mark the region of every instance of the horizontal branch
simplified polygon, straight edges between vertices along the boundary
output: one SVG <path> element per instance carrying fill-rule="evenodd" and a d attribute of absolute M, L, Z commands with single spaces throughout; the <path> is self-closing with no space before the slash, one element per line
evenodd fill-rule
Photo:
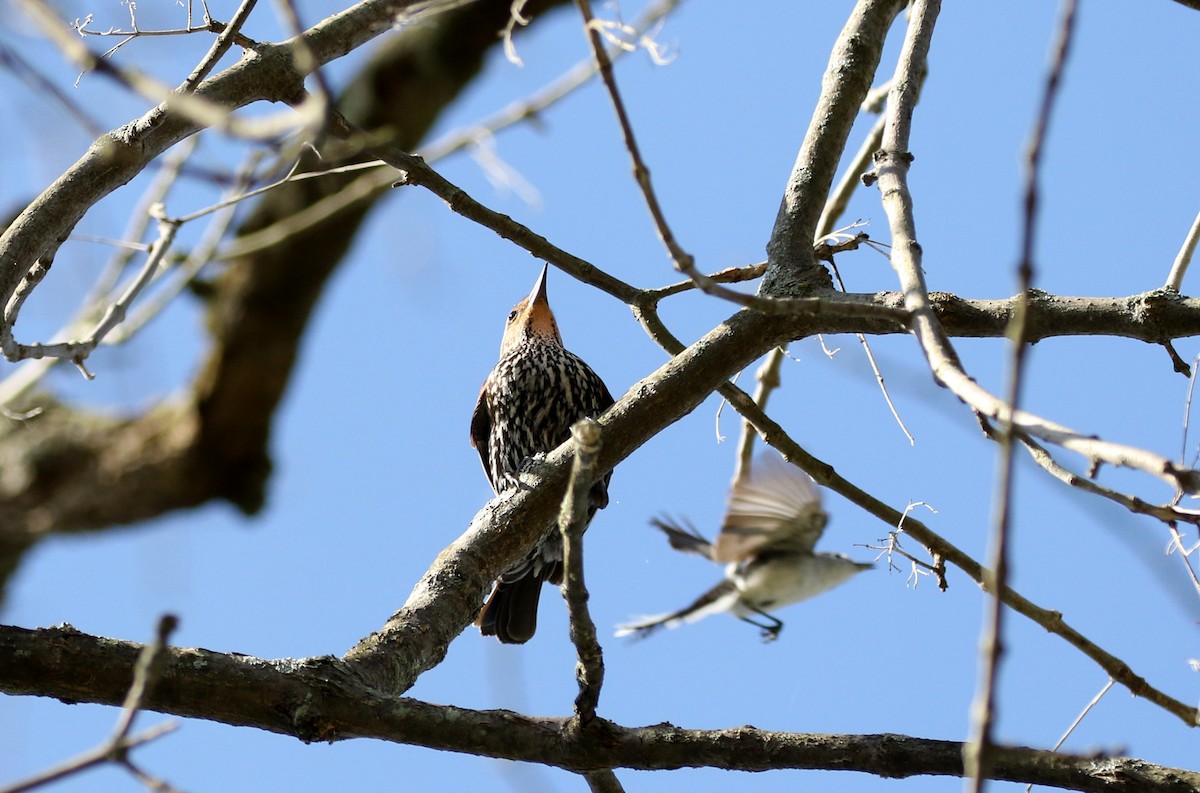
<path fill-rule="evenodd" d="M 331 658 L 269 660 L 197 649 L 168 648 L 164 651 L 159 682 L 143 706 L 154 711 L 258 728 L 312 742 L 369 738 L 504 759 L 535 762 L 582 773 L 611 767 L 650 770 L 704 767 L 749 771 L 796 769 L 855 771 L 891 778 L 962 775 L 962 743 L 893 735 L 833 735 L 774 732 L 745 727 L 720 730 L 688 730 L 665 724 L 629 729 L 598 718 L 582 729 L 569 729 L 570 718 L 531 718 L 507 711 L 479 711 L 388 696 L 364 687 L 347 664 Z M 37 630 L 0 626 L 0 692 L 44 696 L 70 701 L 117 705 L 123 700 L 141 645 L 87 635 L 67 626 Z M 991 774 L 994 779 L 1105 793 L 1200 792 L 1200 774 L 1120 757 L 1075 756 L 1022 747 L 997 747 Z"/>
<path fill-rule="evenodd" d="M 261 410 L 249 410 L 241 390 L 210 385 L 209 394 L 230 393 L 217 410 L 214 396 L 198 417 L 187 404 L 172 404 L 131 420 L 93 416 L 44 401 L 45 413 L 33 422 L 0 424 L 0 464 L 19 489 L 0 488 L 0 561 L 7 547 L 15 550 L 5 569 L 15 565 L 15 555 L 46 534 L 86 530 L 132 522 L 221 496 L 253 512 L 270 465 L 263 452 L 273 401 Z M 777 344 L 811 335 L 856 332 L 887 334 L 904 332 L 894 321 L 871 319 L 841 311 L 769 318 L 743 310 L 714 332 L 727 340 L 718 358 L 701 351 L 711 340 L 701 342 L 691 357 L 682 357 L 644 381 L 656 384 L 652 400 L 636 409 L 643 431 L 617 454 L 615 442 L 605 444 L 610 467 L 663 427 L 690 411 L 725 380 Z M 1029 328 L 1032 339 L 1078 335 L 1104 335 L 1149 341 L 1200 335 L 1200 300 L 1158 290 L 1130 297 L 1102 298 L 1059 297 L 1040 294 L 1030 302 Z M 934 292 L 931 305 L 949 336 L 1003 337 L 1013 300 L 971 300 Z M 695 358 L 709 368 L 686 387 L 687 397 L 674 409 L 666 409 L 671 393 L 662 386 L 691 376 Z M 829 301 L 897 306 L 903 301 L 900 293 L 829 295 Z M 259 264 L 230 272 L 251 280 L 273 270 Z M 216 436 L 243 441 L 220 453 L 205 438 Z M 243 335 L 252 336 L 255 328 L 279 323 L 277 314 L 249 324 Z M 222 311 L 219 315 L 245 321 L 246 311 Z M 254 367 L 259 358 L 234 357 L 243 367 Z M 732 341 L 731 328 L 745 326 L 741 341 Z M 225 416 L 238 423 L 234 433 L 218 420 Z M 552 503 L 542 512 L 543 525 L 554 517 Z M 95 493 L 106 492 L 114 496 L 98 506 Z M 197 460 L 224 460 L 221 465 L 196 466 Z M 206 456 L 196 456 L 197 443 L 206 444 Z M 210 365 L 212 379 L 223 369 Z M 229 377 L 232 383 L 247 382 L 245 378 Z M 143 439 L 130 443 L 130 432 Z M 255 295 L 270 286 L 251 289 Z"/>

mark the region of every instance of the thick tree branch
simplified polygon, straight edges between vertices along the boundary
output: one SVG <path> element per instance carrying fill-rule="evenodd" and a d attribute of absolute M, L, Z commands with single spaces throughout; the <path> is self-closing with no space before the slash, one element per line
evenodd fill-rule
<path fill-rule="evenodd" d="M 329 658 L 271 660 L 192 649 L 167 648 L 158 684 L 143 706 L 155 711 L 262 729 L 308 741 L 369 738 L 499 758 L 541 763 L 583 773 L 609 768 L 660 770 L 702 766 L 751 771 L 788 768 L 857 771 L 891 778 L 962 774 L 961 743 L 891 735 L 826 735 L 771 732 L 748 727 L 719 730 L 688 730 L 665 724 L 629 729 L 598 718 L 583 730 L 570 729 L 571 719 L 526 717 L 507 711 L 478 711 L 393 697 L 364 688 L 342 662 Z M 0 626 L 0 657 L 12 660 L 0 666 L 0 689 L 11 694 L 30 694 L 115 705 L 123 700 L 140 645 L 85 635 L 68 626 L 38 630 Z M 1129 758 L 1063 755 L 1024 747 L 997 747 L 991 771 L 994 779 L 1108 793 L 1196 793 L 1200 788 L 1200 773 L 1159 766 Z"/>
<path fill-rule="evenodd" d="M 812 256 L 815 232 L 853 124 L 870 89 L 880 60 L 884 38 L 892 22 L 905 3 L 894 0 L 864 0 L 856 5 L 833 49 L 823 80 L 822 91 L 787 184 L 771 236 L 767 244 L 768 269 L 759 292 L 765 296 L 794 296 L 832 288 L 829 272 Z"/>

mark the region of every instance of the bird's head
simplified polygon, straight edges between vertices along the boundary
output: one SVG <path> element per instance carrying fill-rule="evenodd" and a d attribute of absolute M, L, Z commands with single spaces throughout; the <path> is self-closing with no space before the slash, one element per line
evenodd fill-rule
<path fill-rule="evenodd" d="M 548 267 L 544 266 L 542 272 L 529 295 L 515 306 L 509 314 L 501 346 L 501 355 L 527 341 L 536 341 L 562 345 L 561 337 L 553 314 L 548 303 L 546 285 Z"/>

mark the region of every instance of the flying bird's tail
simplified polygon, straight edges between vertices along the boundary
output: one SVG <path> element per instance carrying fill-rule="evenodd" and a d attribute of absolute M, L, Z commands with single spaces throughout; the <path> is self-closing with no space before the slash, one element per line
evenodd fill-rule
<path fill-rule="evenodd" d="M 671 613 L 649 617 L 633 622 L 617 626 L 615 636 L 620 637 L 634 635 L 638 638 L 644 638 L 662 628 L 674 628 L 680 625 L 695 622 L 713 614 L 731 610 L 738 601 L 740 592 L 732 581 L 724 580 L 708 591 L 687 607 Z"/>

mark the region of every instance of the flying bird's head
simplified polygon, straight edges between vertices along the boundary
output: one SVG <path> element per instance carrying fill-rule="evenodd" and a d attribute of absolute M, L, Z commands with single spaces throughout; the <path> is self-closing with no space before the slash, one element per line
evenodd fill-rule
<path fill-rule="evenodd" d="M 526 342 L 549 343 L 562 346 L 561 336 L 548 302 L 546 284 L 548 267 L 544 266 L 542 272 L 529 295 L 515 306 L 509 314 L 501 346 L 501 357 Z"/>

